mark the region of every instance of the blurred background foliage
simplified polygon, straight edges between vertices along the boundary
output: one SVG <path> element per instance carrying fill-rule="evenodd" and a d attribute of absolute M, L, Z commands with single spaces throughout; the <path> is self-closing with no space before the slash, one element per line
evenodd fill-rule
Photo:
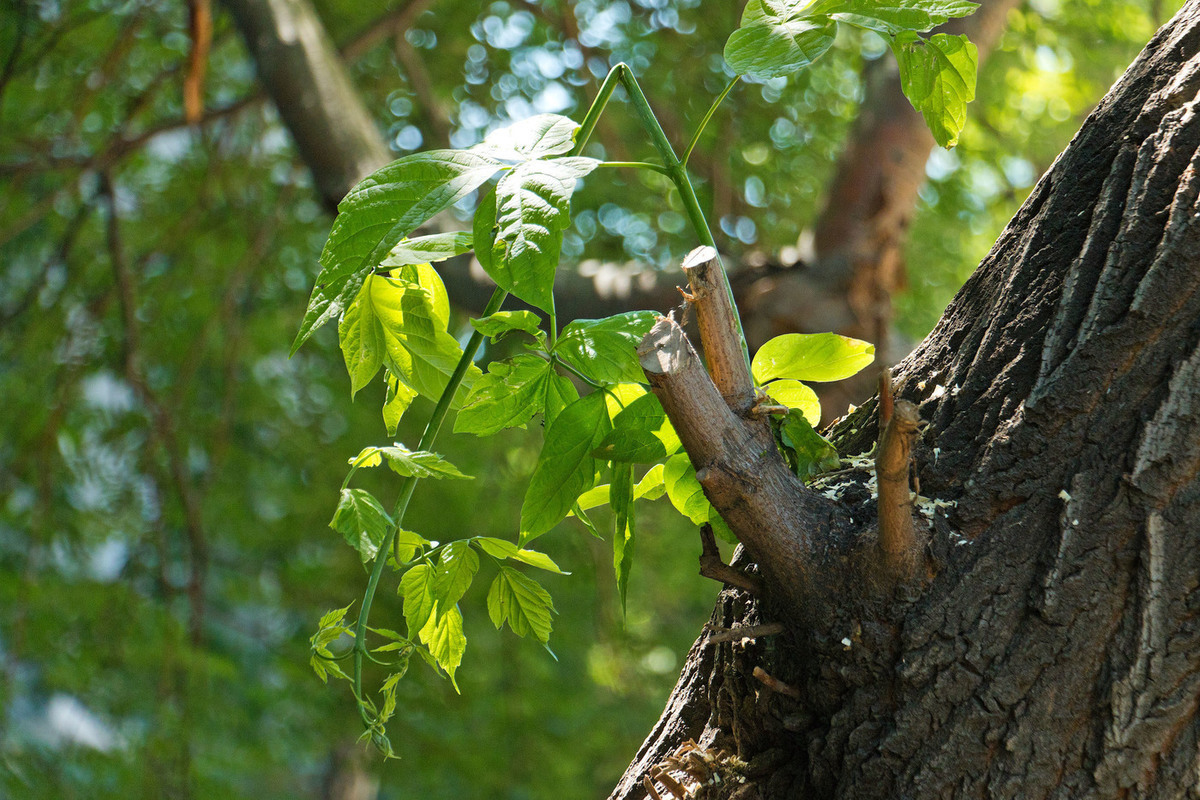
<path fill-rule="evenodd" d="M 330 220 L 257 80 L 241 40 L 218 5 L 200 125 L 184 123 L 181 84 L 191 46 L 186 4 L 151 0 L 0 0 L 0 562 L 0 797 L 332 797 L 346 775 L 382 797 L 600 797 L 611 788 L 660 711 L 690 644 L 709 614 L 718 586 L 694 576 L 698 537 L 665 507 L 645 517 L 624 621 L 615 600 L 610 551 L 571 521 L 539 543 L 573 576 L 546 579 L 558 608 L 553 660 L 535 643 L 495 633 L 474 593 L 463 601 L 470 643 L 460 676 L 462 696 L 422 668 L 405 680 L 392 740 L 403 759 L 384 764 L 352 745 L 360 727 L 344 684 L 324 689 L 307 665 L 308 638 L 321 614 L 360 596 L 365 577 L 356 554 L 326 527 L 349 456 L 383 437 L 378 384 L 352 401 L 331 330 L 290 360 L 285 356 L 308 295 Z M 672 138 L 681 144 L 727 79 L 720 53 L 741 6 L 686 0 L 429 3 L 401 37 L 377 35 L 397 11 L 386 1 L 319 0 L 316 7 L 395 154 L 475 143 L 489 128 L 539 111 L 579 115 L 611 63 L 630 62 Z M 960 148 L 932 154 L 909 244 L 909 291 L 896 299 L 901 330 L 920 338 L 1094 104 L 1179 2 L 1032 0 L 1010 13 L 1006 31 L 985 67 Z M 863 94 L 862 65 L 887 55 L 874 36 L 842 35 L 832 55 L 791 80 L 739 86 L 719 113 L 693 157 L 698 187 L 724 248 L 736 258 L 799 252 Z M 565 257 L 627 263 L 630 273 L 667 268 L 690 248 L 683 215 L 658 175 L 606 170 L 578 192 Z M 446 437 L 437 448 L 477 480 L 420 487 L 408 522 L 431 540 L 483 534 L 511 538 L 540 436 L 517 430 L 491 440 Z M 595 154 L 623 161 L 653 156 L 631 115 L 617 103 L 597 131 Z M 375 621 L 400 615 L 398 599 L 382 592 Z"/>

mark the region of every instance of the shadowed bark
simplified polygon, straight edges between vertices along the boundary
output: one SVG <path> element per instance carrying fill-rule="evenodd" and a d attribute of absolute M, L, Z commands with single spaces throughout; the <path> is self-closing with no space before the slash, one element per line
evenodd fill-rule
<path fill-rule="evenodd" d="M 691 797 L 779 798 L 992 797 L 1196 798 L 1200 795 L 1200 546 L 1200 161 L 1200 0 L 1192 0 L 1157 36 L 1105 99 L 1027 201 L 931 335 L 896 371 L 897 400 L 912 402 L 928 424 L 914 447 L 924 501 L 917 502 L 927 575 L 893 588 L 872 570 L 876 515 L 869 485 L 855 472 L 816 481 L 860 526 L 849 536 L 836 531 L 816 565 L 829 600 L 798 621 L 791 611 L 727 588 L 714 613 L 714 626 L 784 622 L 789 631 L 768 641 L 695 646 L 666 712 L 611 797 L 646 798 L 643 776 L 690 737 L 701 747 L 741 757 L 721 784 L 694 787 Z M 878 432 L 872 401 L 835 430 L 844 453 L 867 452 Z M 800 695 L 796 699 L 753 678 L 756 666 Z M 762 569 L 768 595 L 774 572 Z M 825 530 L 805 532 L 821 544 Z"/>

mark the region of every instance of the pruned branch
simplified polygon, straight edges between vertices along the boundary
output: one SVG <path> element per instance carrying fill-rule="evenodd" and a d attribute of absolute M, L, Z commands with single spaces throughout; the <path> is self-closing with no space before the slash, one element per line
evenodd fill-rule
<path fill-rule="evenodd" d="M 706 496 L 762 569 L 768 590 L 783 594 L 796 605 L 803 606 L 813 565 L 811 532 L 830 522 L 835 504 L 807 490 L 787 466 L 778 451 L 767 420 L 741 418 L 728 406 L 681 328 L 673 319 L 661 318 L 642 341 L 638 351 L 641 366 L 686 449 Z M 698 310 L 709 298 L 697 298 Z"/>
<path fill-rule="evenodd" d="M 726 282 L 717 252 L 713 247 L 702 246 L 694 249 L 684 259 L 682 268 L 688 278 L 703 347 L 712 379 L 728 405 L 738 415 L 744 414 L 754 405 L 755 397 L 753 380 L 742 348 L 737 312 L 725 287 Z"/>
<path fill-rule="evenodd" d="M 738 569 L 724 562 L 719 551 L 711 525 L 706 524 L 701 526 L 702 553 L 699 558 L 700 566 L 700 575 L 744 590 L 752 594 L 756 595 L 761 593 L 761 587 L 757 580 Z"/>
<path fill-rule="evenodd" d="M 912 577 L 919 559 L 920 549 L 912 516 L 913 503 L 909 483 L 910 465 L 912 444 L 920 423 L 917 407 L 911 401 L 893 401 L 890 373 L 886 368 L 880 374 L 879 422 L 882 429 L 876 461 L 878 493 L 879 545 L 886 568 L 898 577 L 907 578 Z"/>

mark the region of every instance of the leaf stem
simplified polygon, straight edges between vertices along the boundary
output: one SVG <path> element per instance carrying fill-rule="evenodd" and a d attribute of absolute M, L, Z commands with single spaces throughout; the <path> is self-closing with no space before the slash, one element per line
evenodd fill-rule
<path fill-rule="evenodd" d="M 634 168 L 650 170 L 661 174 L 670 177 L 670 171 L 661 165 L 648 162 L 632 162 L 610 161 L 603 161 L 596 166 L 601 167 Z"/>
<path fill-rule="evenodd" d="M 613 68 L 614 72 L 619 70 L 621 84 L 625 87 L 639 119 L 659 153 L 679 194 L 694 231 L 702 244 L 716 249 L 716 244 L 690 180 L 684 163 L 680 161 L 656 117 L 630 68 L 622 62 Z M 750 358 L 739 315 L 735 315 L 734 320 L 739 341 L 748 371 L 750 367 Z M 726 272 L 722 267 L 719 271 L 720 280 L 733 308 L 737 308 Z"/>
<path fill-rule="evenodd" d="M 550 354 L 550 364 L 559 366 L 593 388 L 598 389 L 604 388 L 604 385 L 591 378 L 564 360 L 553 354 Z"/>
<path fill-rule="evenodd" d="M 683 155 L 681 161 L 683 165 L 687 164 L 694 149 L 706 127 L 720 105 L 738 82 L 742 75 L 737 75 L 730 81 L 726 87 L 711 105 L 703 118 L 694 134 Z"/>
<path fill-rule="evenodd" d="M 363 699 L 362 680 L 363 659 L 367 652 L 366 639 L 367 623 L 374 596 L 390 550 L 417 484 L 417 479 L 406 477 L 402 479 L 401 490 L 393 511 L 393 524 L 381 544 L 371 571 L 354 632 L 353 690 L 363 721 L 369 727 L 374 723 L 368 719 Z M 484 338 L 482 333 L 475 331 L 469 339 L 455 368 L 433 411 L 418 445 L 418 450 L 430 449 L 444 421 L 453 400 Z M 497 287 L 484 310 L 483 316 L 488 316 L 499 310 L 508 293 Z"/>
<path fill-rule="evenodd" d="M 598 121 L 619 82 L 621 68 L 624 64 L 618 64 L 609 71 L 604 80 L 582 122 L 576 137 L 576 144 L 572 155 L 579 155 L 591 136 Z"/>

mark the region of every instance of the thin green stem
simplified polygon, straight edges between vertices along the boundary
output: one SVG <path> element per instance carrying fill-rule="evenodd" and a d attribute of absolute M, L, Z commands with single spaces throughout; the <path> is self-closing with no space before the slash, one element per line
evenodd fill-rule
<path fill-rule="evenodd" d="M 579 155 L 592 134 L 600 117 L 619 82 L 621 65 L 617 65 L 610 70 L 602 84 L 588 111 L 584 117 L 576 137 L 576 144 L 572 155 Z"/>
<path fill-rule="evenodd" d="M 626 88 L 638 116 L 668 170 L 670 176 L 678 191 L 686 213 L 694 231 L 702 244 L 716 249 L 716 244 L 689 178 L 685 165 L 679 160 L 631 70 L 627 65 L 620 63 L 613 70 L 620 70 L 620 82 Z M 750 368 L 749 353 L 740 319 L 735 317 L 737 332 L 748 372 Z M 724 289 L 733 308 L 737 307 L 725 270 L 721 269 L 720 274 Z"/>
<path fill-rule="evenodd" d="M 393 525 L 385 536 L 376 556 L 364 595 L 354 633 L 354 653 L 353 690 L 359 706 L 360 714 L 366 724 L 371 725 L 363 703 L 362 674 L 363 661 L 367 651 L 366 642 L 367 624 L 374 596 L 393 541 L 401 524 L 418 481 L 410 476 L 402 479 L 401 490 L 393 511 Z M 446 387 L 436 405 L 418 445 L 418 450 L 428 450 L 432 445 L 448 413 L 453 400 L 485 336 L 476 330 L 470 338 Z M 508 293 L 502 289 L 497 287 L 483 312 L 484 318 L 499 310 Z"/>
<path fill-rule="evenodd" d="M 669 170 L 661 165 L 648 162 L 631 162 L 609 161 L 603 161 L 596 166 L 601 167 L 628 168 L 634 168 L 650 170 L 661 174 L 670 177 L 671 174 Z"/>
<path fill-rule="evenodd" d="M 597 382 L 564 360 L 552 354 L 550 358 L 552 364 L 556 365 L 561 367 L 595 389 L 599 389 L 603 388 L 603 384 Z"/>
<path fill-rule="evenodd" d="M 719 96 L 715 99 L 702 119 L 682 157 L 681 162 L 685 165 L 688 163 L 691 155 L 706 127 L 718 108 L 734 87 L 740 81 L 741 76 L 739 75 L 733 78 Z"/>

